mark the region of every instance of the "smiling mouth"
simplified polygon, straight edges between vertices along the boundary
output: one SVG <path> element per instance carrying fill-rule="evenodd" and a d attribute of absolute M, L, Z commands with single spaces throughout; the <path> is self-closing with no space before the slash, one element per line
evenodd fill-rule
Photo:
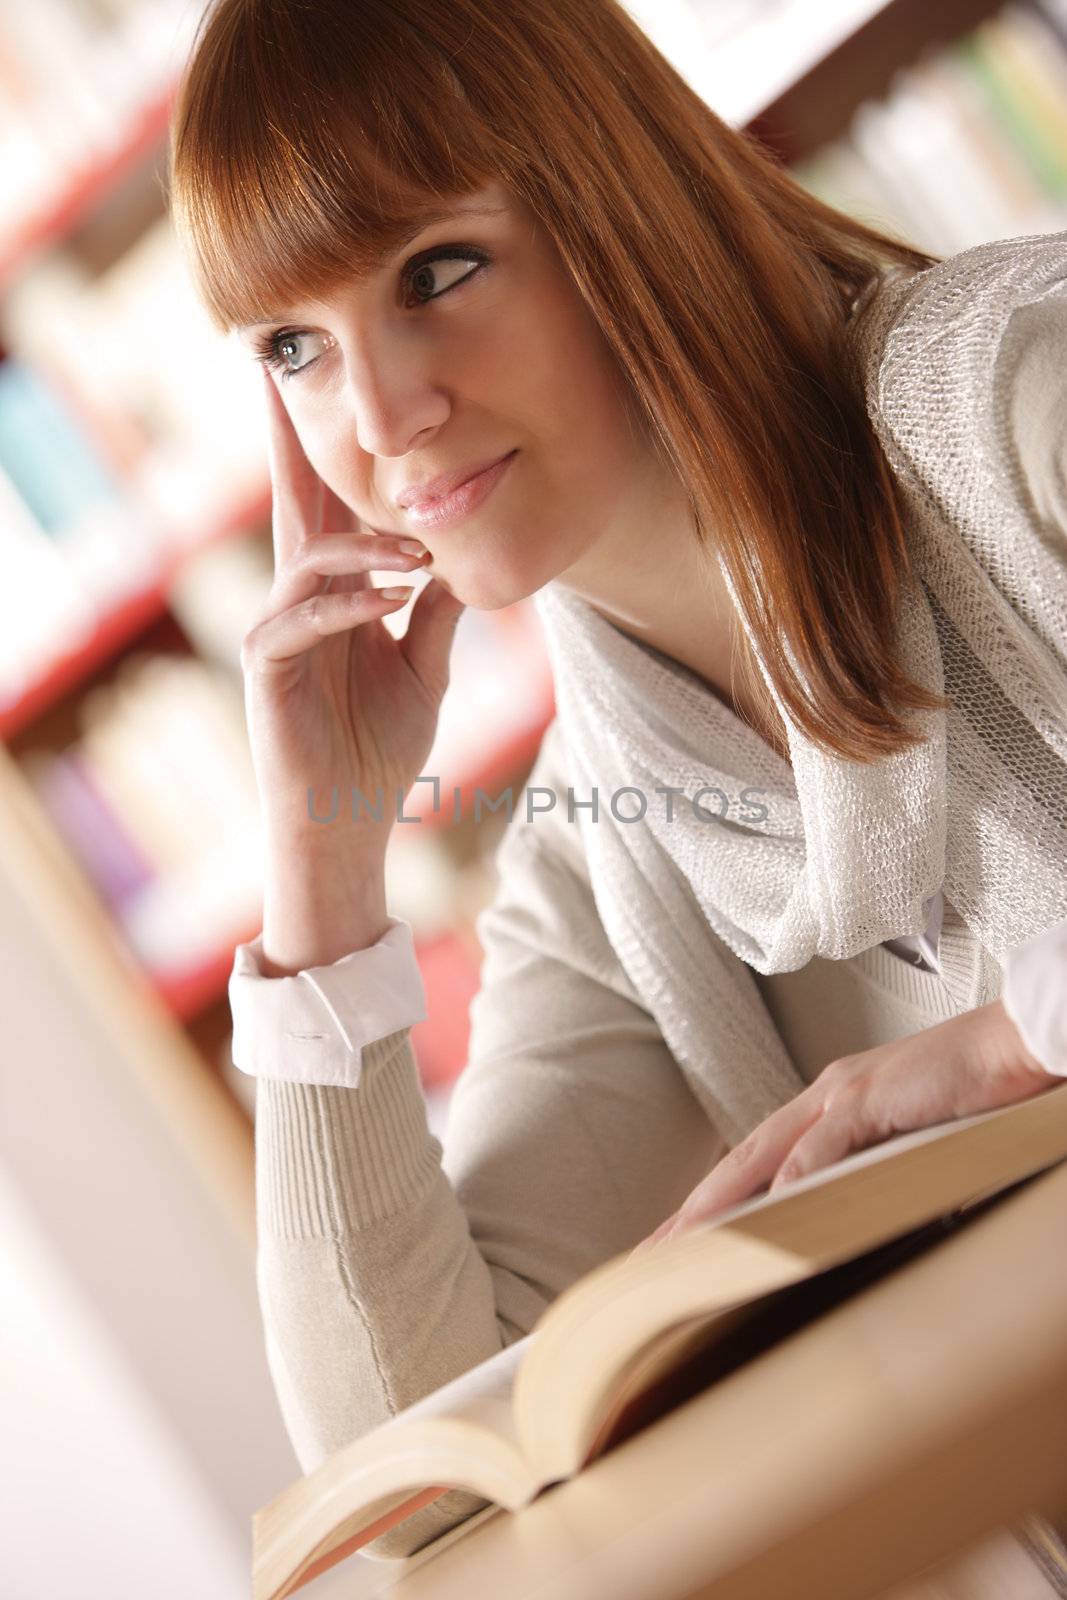
<path fill-rule="evenodd" d="M 439 497 L 420 501 L 407 507 L 406 514 L 410 522 L 423 527 L 442 527 L 463 519 L 481 505 L 508 471 L 512 462 L 519 452 L 515 449 Z"/>
<path fill-rule="evenodd" d="M 425 485 L 402 490 L 394 502 L 402 510 L 419 510 L 444 498 L 505 459 L 503 455 L 472 468 L 463 470 L 463 475 L 440 474 L 435 478 L 427 481 Z M 516 453 L 512 451 L 504 454 Z"/>

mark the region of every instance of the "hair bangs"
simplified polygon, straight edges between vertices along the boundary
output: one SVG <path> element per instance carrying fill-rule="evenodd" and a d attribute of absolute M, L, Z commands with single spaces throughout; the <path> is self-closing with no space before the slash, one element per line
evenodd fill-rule
<path fill-rule="evenodd" d="M 440 49 L 386 8 L 372 25 L 366 5 L 344 15 L 344 8 L 265 7 L 253 0 L 206 14 L 196 77 L 182 82 L 172 125 L 170 161 L 171 208 L 199 293 L 214 323 L 222 330 L 276 318 L 279 309 L 298 301 L 323 298 L 340 283 L 371 273 L 400 248 L 449 197 L 466 197 L 500 171 L 492 134 L 472 110 L 455 75 Z M 327 23 L 337 37 L 323 40 Z"/>

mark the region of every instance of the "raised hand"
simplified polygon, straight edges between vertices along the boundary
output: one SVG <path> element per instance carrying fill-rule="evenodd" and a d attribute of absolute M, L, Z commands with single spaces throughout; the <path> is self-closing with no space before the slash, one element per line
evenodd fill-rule
<path fill-rule="evenodd" d="M 333 833 L 340 860 L 360 848 L 383 859 L 398 792 L 405 795 L 421 772 L 433 744 L 441 701 L 448 683 L 450 650 L 462 604 L 433 577 L 415 604 L 404 637 L 395 640 L 381 619 L 411 596 L 392 598 L 370 584 L 370 572 L 387 568 L 401 576 L 426 566 L 429 552 L 407 553 L 401 538 L 372 532 L 323 482 L 308 461 L 274 380 L 264 373 L 272 495 L 275 574 L 265 611 L 243 640 L 241 655 L 247 721 L 255 774 L 271 845 L 291 856 L 306 844 L 321 863 L 324 833 Z M 373 803 L 382 787 L 384 823 L 351 822 L 350 794 L 354 786 Z M 328 816 L 334 785 L 341 797 L 336 823 L 315 822 L 311 815 Z"/>

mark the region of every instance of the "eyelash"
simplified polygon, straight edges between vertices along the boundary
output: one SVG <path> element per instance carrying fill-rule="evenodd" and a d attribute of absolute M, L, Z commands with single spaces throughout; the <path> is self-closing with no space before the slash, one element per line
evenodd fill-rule
<path fill-rule="evenodd" d="M 437 261 L 458 259 L 477 263 L 473 269 L 447 288 L 416 302 L 417 306 L 430 304 L 464 285 L 490 263 L 490 258 L 481 248 L 457 244 L 439 246 L 412 258 L 404 267 L 401 274 L 401 285 L 409 285 L 413 277 L 424 267 Z M 287 367 L 278 347 L 286 340 L 302 336 L 305 330 L 294 328 L 284 328 L 260 337 L 255 344 L 254 357 L 269 370 L 280 372 L 281 381 L 300 376 L 312 366 L 317 358 L 313 358 L 297 370 Z"/>

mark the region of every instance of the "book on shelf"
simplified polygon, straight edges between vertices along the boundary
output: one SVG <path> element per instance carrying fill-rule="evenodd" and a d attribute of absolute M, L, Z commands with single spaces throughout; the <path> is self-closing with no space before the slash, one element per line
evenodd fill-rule
<path fill-rule="evenodd" d="M 148 973 L 167 984 L 220 955 L 237 932 L 255 925 L 261 914 L 262 878 L 261 817 L 239 690 L 216 669 L 196 657 L 139 649 L 123 658 L 110 682 L 93 684 L 82 696 L 75 711 L 80 736 L 61 751 L 32 746 L 19 756 L 23 772 L 64 841 L 120 927 L 126 944 Z"/>
<path fill-rule="evenodd" d="M 89 638 L 96 621 L 151 578 L 155 565 L 144 538 L 141 514 L 53 380 L 33 363 L 12 356 L 0 361 L 0 504 L 5 530 L 4 642 L 0 649 L 0 706 L 12 706 L 57 659 Z"/>
<path fill-rule="evenodd" d="M 799 182 L 829 203 L 937 254 L 949 255 L 990 240 L 1059 229 L 1067 218 L 1067 39 L 1050 7 L 1036 3 L 1029 8 L 1011 4 L 951 44 L 920 55 L 909 67 L 896 70 L 884 95 L 862 103 L 853 114 L 847 133 L 793 164 Z"/>
<path fill-rule="evenodd" d="M 406 1559 L 414 1565 L 498 1512 L 518 1511 L 551 1485 L 572 1478 L 601 1456 L 760 1353 L 970 1222 L 1011 1190 L 1067 1158 L 1067 1084 L 1007 1106 L 908 1133 L 851 1155 L 833 1166 L 746 1201 L 647 1250 L 619 1255 L 596 1267 L 558 1295 L 529 1333 L 344 1447 L 280 1493 L 253 1515 L 253 1600 L 282 1600 L 449 1490 L 467 1491 L 486 1504 Z"/>
<path fill-rule="evenodd" d="M 81 182 L 93 179 L 94 169 L 119 153 L 156 97 L 171 91 L 193 41 L 199 11 L 176 0 L 88 0 L 36 0 L 32 6 L 6 7 L 0 18 L 0 151 L 20 158 L 5 163 L 5 213 L 0 229 L 0 263 L 18 246 L 20 232 L 53 209 L 60 209 Z"/>
<path fill-rule="evenodd" d="M 1022 46 L 1017 33 L 1003 16 L 992 17 L 956 46 L 981 84 L 992 114 L 1000 121 L 1008 138 L 1016 144 L 1042 189 L 1055 200 L 1067 193 L 1067 159 L 1062 148 L 1062 111 L 1057 118 L 1054 105 L 1058 97 L 1054 87 L 1042 82 L 1049 64 L 1034 60 L 1033 52 Z M 1049 59 L 1054 60 L 1057 53 L 1050 32 Z"/>
<path fill-rule="evenodd" d="M 150 860 L 140 851 L 96 782 L 89 763 L 75 748 L 55 753 L 45 750 L 30 750 L 22 757 L 22 768 L 55 825 L 112 914 L 121 917 L 125 905 L 139 895 L 158 876 Z"/>
<path fill-rule="evenodd" d="M 15 706 L 39 674 L 43 674 L 64 646 L 68 648 L 91 635 L 94 618 L 93 602 L 79 584 L 58 543 L 46 536 L 0 463 L 0 522 L 4 537 L 4 582 L 0 587 L 0 711 Z"/>

